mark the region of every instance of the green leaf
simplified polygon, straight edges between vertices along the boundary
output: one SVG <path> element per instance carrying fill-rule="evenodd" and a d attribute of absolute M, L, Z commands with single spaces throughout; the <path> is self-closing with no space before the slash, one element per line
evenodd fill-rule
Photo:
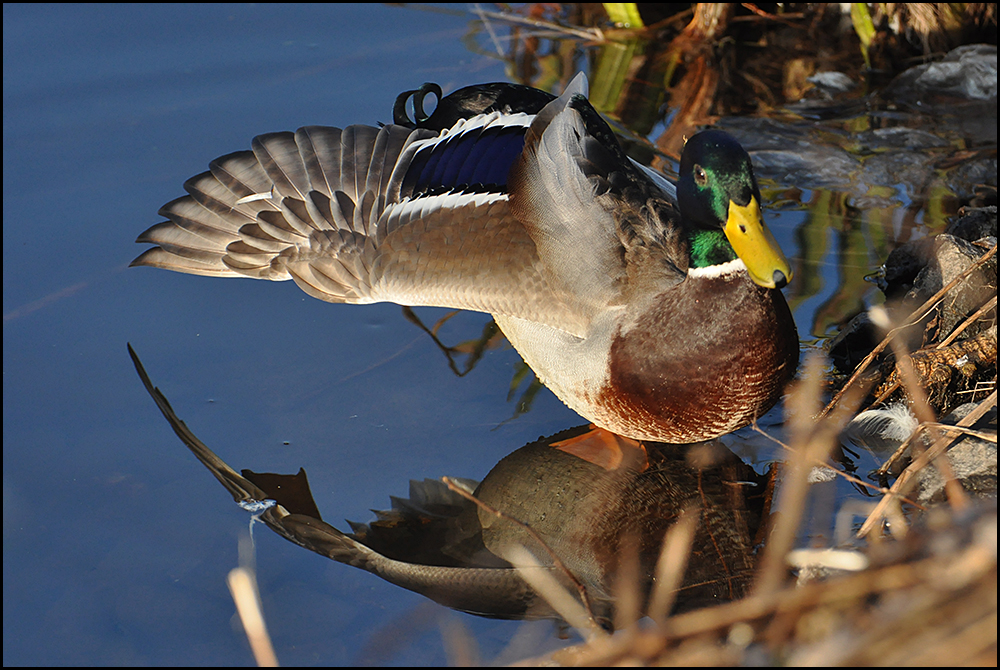
<path fill-rule="evenodd" d="M 612 22 L 627 28 L 640 29 L 645 27 L 641 17 L 636 3 L 603 3 L 604 8 Z"/>
<path fill-rule="evenodd" d="M 869 52 L 869 48 L 876 33 L 867 3 L 851 3 L 851 18 L 856 33 L 860 39 L 862 53 L 866 66 L 870 69 L 871 66 Z"/>

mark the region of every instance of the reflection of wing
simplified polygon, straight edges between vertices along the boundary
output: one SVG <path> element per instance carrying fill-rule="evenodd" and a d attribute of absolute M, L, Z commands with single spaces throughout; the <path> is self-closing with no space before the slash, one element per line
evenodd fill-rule
<path fill-rule="evenodd" d="M 258 515 L 272 530 L 294 543 L 334 560 L 366 570 L 394 584 L 426 596 L 448 607 L 467 612 L 502 618 L 516 618 L 527 616 L 552 617 L 552 613 L 512 568 L 470 568 L 427 565 L 389 558 L 321 520 L 315 506 L 303 470 L 296 476 L 258 475 L 246 470 L 238 474 L 197 438 L 175 413 L 164 395 L 153 385 L 133 349 L 129 345 L 129 352 L 140 378 L 162 413 L 181 440 L 245 509 L 263 502 L 274 502 Z M 270 483 L 277 480 L 283 482 L 270 491 Z M 294 488 L 292 499 L 284 488 Z"/>

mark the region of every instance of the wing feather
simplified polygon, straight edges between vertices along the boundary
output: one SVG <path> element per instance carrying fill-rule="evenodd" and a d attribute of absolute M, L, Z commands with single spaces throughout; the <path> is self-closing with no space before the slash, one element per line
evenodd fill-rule
<path fill-rule="evenodd" d="M 567 102 L 586 85 L 581 84 L 548 106 L 531 127 L 530 159 L 520 158 L 520 164 L 538 162 L 522 170 L 521 183 L 525 184 L 530 205 L 513 206 L 505 191 L 507 177 L 492 163 L 516 160 L 520 134 L 531 118 L 523 114 L 508 121 L 497 112 L 479 122 L 460 121 L 441 136 L 452 145 L 434 144 L 438 132 L 399 126 L 333 128 L 313 126 L 255 137 L 251 151 L 236 152 L 212 161 L 209 170 L 185 182 L 188 195 L 165 205 L 160 212 L 167 220 L 141 234 L 138 242 L 157 244 L 132 263 L 198 274 L 292 280 L 307 293 L 326 301 L 363 303 L 380 301 L 470 309 L 526 319 L 583 336 L 594 310 L 575 296 L 574 282 L 586 278 L 592 288 L 586 298 L 592 302 L 607 297 L 621 272 L 621 261 L 611 250 L 596 262 L 582 261 L 571 245 L 607 248 L 608 212 L 594 202 L 594 180 L 578 167 L 587 161 Z M 496 180 L 494 190 L 451 182 L 482 175 Z M 437 170 L 425 178 L 408 171 L 418 151 L 427 151 L 413 169 Z M 563 242 L 558 237 L 581 215 L 586 221 Z M 433 183 L 433 192 L 414 192 L 411 185 L 401 197 L 404 184 Z"/>

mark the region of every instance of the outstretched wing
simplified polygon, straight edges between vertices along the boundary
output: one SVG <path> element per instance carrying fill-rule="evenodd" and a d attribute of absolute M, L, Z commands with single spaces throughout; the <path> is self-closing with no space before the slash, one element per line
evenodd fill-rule
<path fill-rule="evenodd" d="M 305 127 L 294 133 L 274 133 L 254 139 L 253 150 L 226 155 L 212 162 L 209 170 L 184 184 L 188 195 L 168 203 L 159 211 L 167 220 L 145 231 L 136 241 L 155 244 L 132 263 L 195 274 L 283 280 L 291 279 L 312 296 L 332 302 L 366 303 L 388 301 L 409 305 L 431 305 L 513 314 L 557 325 L 566 322 L 539 269 L 533 241 L 509 210 L 505 173 L 520 151 L 529 115 L 492 115 L 462 122 L 442 133 L 391 125 L 378 128 L 354 125 L 347 128 Z"/>
<path fill-rule="evenodd" d="M 223 156 L 184 185 L 188 195 L 168 203 L 159 211 L 167 220 L 145 231 L 136 241 L 155 244 L 132 263 L 195 274 L 295 281 L 306 293 L 325 301 L 354 303 L 391 302 L 475 310 L 525 319 L 583 336 L 597 308 L 617 301 L 625 271 L 617 197 L 594 198 L 608 169 L 626 158 L 610 154 L 581 130 L 581 110 L 570 103 L 585 94 L 586 81 L 580 76 L 559 99 L 535 101 L 540 113 L 495 109 L 486 113 L 470 113 L 443 131 L 401 126 L 310 127 L 255 137 L 251 150 Z"/>

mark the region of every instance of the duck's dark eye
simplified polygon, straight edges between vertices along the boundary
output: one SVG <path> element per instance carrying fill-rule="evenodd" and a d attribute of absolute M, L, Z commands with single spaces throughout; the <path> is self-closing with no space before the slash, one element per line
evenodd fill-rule
<path fill-rule="evenodd" d="M 697 185 L 702 187 L 706 185 L 708 180 L 708 176 L 704 170 L 700 165 L 695 165 L 693 169 L 694 178 Z"/>

